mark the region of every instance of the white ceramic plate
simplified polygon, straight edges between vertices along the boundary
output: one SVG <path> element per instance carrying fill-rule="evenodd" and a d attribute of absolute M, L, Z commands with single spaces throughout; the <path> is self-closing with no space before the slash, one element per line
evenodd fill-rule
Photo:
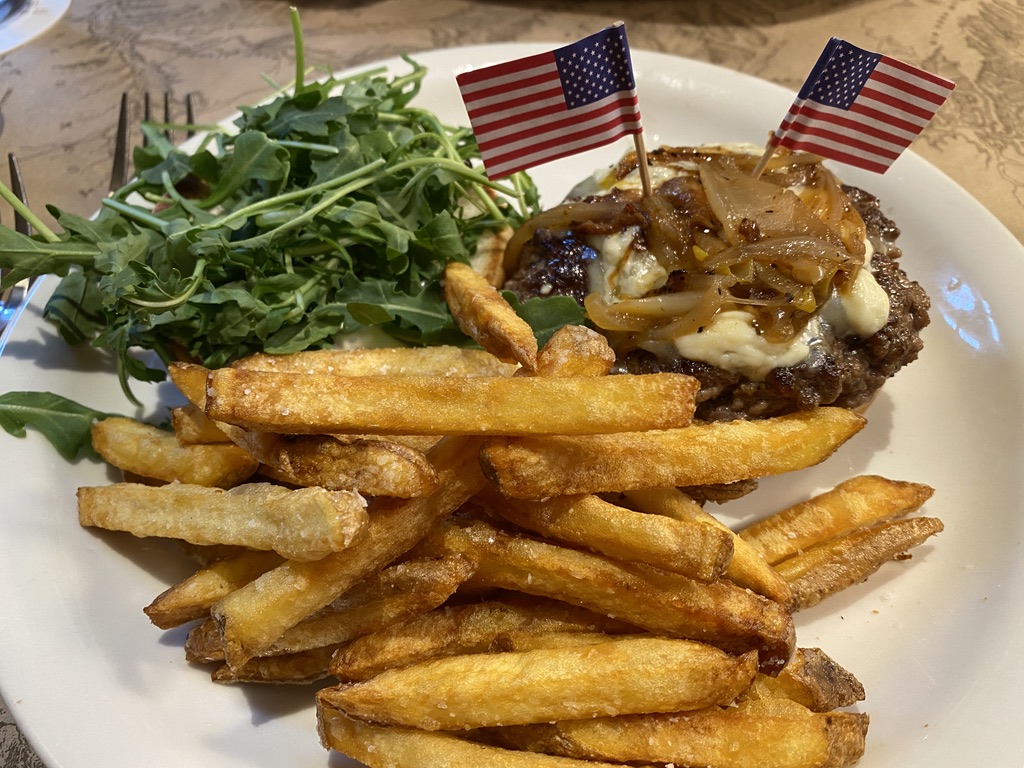
<path fill-rule="evenodd" d="M 1019 728 L 1019 692 L 1024 686 L 1024 668 L 1019 649 L 1024 638 L 1021 477 L 1024 381 L 1024 310 L 1018 294 L 1024 282 L 1024 253 L 1019 243 L 969 195 L 915 155 L 905 155 L 882 177 L 839 168 L 844 178 L 876 193 L 901 227 L 905 269 L 928 289 L 934 304 L 923 357 L 889 383 L 870 411 L 869 426 L 821 467 L 764 483 L 756 494 L 721 510 L 732 524 L 769 512 L 860 472 L 928 483 L 937 489 L 925 512 L 943 518 L 947 530 L 907 561 L 888 564 L 869 581 L 798 616 L 798 639 L 804 646 L 819 646 L 860 677 L 868 693 L 862 708 L 872 716 L 864 767 L 932 768 L 1024 765 L 1024 729 Z M 0 681 L 6 702 L 47 765 L 65 768 L 125 767 L 351 765 L 318 747 L 309 689 L 216 686 L 182 659 L 183 631 L 161 632 L 150 625 L 140 609 L 187 571 L 178 552 L 157 542 L 83 530 L 76 523 L 75 487 L 109 480 L 106 470 L 85 461 L 69 467 L 37 434 L 20 441 L 1 434 L 0 488 L 4 489 L 0 528 Z M 783 116 L 793 94 L 764 82 L 701 63 L 638 51 L 634 57 L 648 145 L 762 140 Z M 2 390 L 52 390 L 101 408 L 128 412 L 110 368 L 99 355 L 67 348 L 38 317 L 50 280 L 18 323 L 0 359 Z M 430 70 L 420 102 L 450 121 L 466 124 L 453 72 L 539 51 L 542 45 L 501 45 L 431 52 L 417 56 Z M 547 203 L 554 203 L 581 177 L 618 158 L 628 142 L 539 168 L 534 173 Z M 148 392 L 151 417 L 167 386 Z"/>

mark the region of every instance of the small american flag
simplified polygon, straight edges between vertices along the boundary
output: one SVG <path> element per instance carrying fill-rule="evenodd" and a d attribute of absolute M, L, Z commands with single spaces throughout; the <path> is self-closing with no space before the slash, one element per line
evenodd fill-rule
<path fill-rule="evenodd" d="M 634 77 L 624 26 L 620 22 L 576 43 L 547 52 L 461 74 L 457 80 L 481 153 L 486 172 L 491 179 L 501 178 L 524 169 L 610 143 L 626 135 L 637 134 L 642 130 Z"/>
<path fill-rule="evenodd" d="M 884 172 L 923 129 L 954 88 L 953 82 L 885 55 L 864 50 L 838 38 L 831 38 L 783 121 L 769 141 L 769 145 L 808 151 L 851 165 L 880 173 Z"/>

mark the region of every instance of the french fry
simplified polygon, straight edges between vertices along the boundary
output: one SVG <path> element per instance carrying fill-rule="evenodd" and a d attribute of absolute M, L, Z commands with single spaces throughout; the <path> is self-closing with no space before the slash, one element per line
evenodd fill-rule
<path fill-rule="evenodd" d="M 704 581 L 714 581 L 724 572 L 733 555 L 733 535 L 727 531 L 702 522 L 682 521 L 663 516 L 646 514 L 621 507 L 591 495 L 557 497 L 543 501 L 509 500 L 496 493 L 485 493 L 478 497 L 485 507 L 518 526 L 555 540 L 595 551 L 617 560 L 644 563 Z"/>
<path fill-rule="evenodd" d="M 743 699 L 773 699 L 784 698 L 795 702 L 814 712 L 824 712 L 852 706 L 866 697 L 864 687 L 856 677 L 818 648 L 798 648 L 789 664 L 777 676 L 757 675 L 750 688 L 743 695 Z"/>
<path fill-rule="evenodd" d="M 808 467 L 823 461 L 865 425 L 864 418 L 846 409 L 825 407 L 766 420 L 697 423 L 685 428 L 595 435 L 567 434 L 519 437 L 497 437 L 488 439 L 480 454 L 486 476 L 506 497 L 539 499 L 555 496 L 720 483 L 780 474 Z M 623 376 L 612 376 L 597 380 L 620 380 Z"/>
<path fill-rule="evenodd" d="M 207 419 L 233 442 L 261 464 L 263 474 L 278 481 L 303 487 L 318 486 L 333 490 L 354 490 L 369 496 L 388 496 L 407 498 L 429 494 L 437 487 L 437 475 L 421 451 L 397 441 L 365 436 L 308 435 L 287 437 L 271 433 L 251 431 L 232 425 Z M 170 377 L 195 407 L 205 409 L 206 402 L 208 369 L 191 363 L 172 363 L 169 369 Z"/>
<path fill-rule="evenodd" d="M 358 436 L 304 435 L 289 438 L 275 435 L 246 433 L 237 437 L 238 444 L 251 448 L 251 453 L 262 461 L 264 474 L 276 480 L 303 487 L 319 486 L 332 490 L 352 489 L 369 496 L 389 496 L 404 498 L 428 495 L 437 488 L 437 475 L 423 453 L 396 441 Z"/>
<path fill-rule="evenodd" d="M 574 634 L 591 636 L 598 632 L 606 637 L 637 630 L 629 625 L 562 602 L 540 598 L 502 601 L 490 601 L 445 607 L 359 638 L 339 648 L 331 664 L 331 673 L 342 682 L 365 680 L 387 669 L 403 667 L 437 657 L 527 648 L 522 638 L 544 637 L 555 633 L 561 635 Z"/>
<path fill-rule="evenodd" d="M 255 430 L 296 434 L 340 433 L 481 435 L 490 434 L 588 434 L 625 430 L 658 430 L 687 425 L 692 417 L 697 380 L 681 374 L 624 375 L 596 377 L 440 377 L 434 376 L 350 377 L 278 373 L 225 368 L 209 372 L 205 413 L 213 419 Z"/>
<path fill-rule="evenodd" d="M 191 403 L 187 405 L 176 407 L 171 410 L 171 427 L 180 445 L 191 445 L 230 442 L 228 437 L 218 425 L 207 417 L 203 411 Z"/>
<path fill-rule="evenodd" d="M 234 362 L 231 366 L 239 369 L 342 376 L 389 376 L 412 375 L 461 376 L 510 376 L 518 369 L 518 365 L 501 361 L 484 350 L 451 346 L 435 346 L 422 348 L 396 347 L 311 350 L 285 355 L 258 353 Z"/>
<path fill-rule="evenodd" d="M 440 535 L 443 551 L 464 555 L 479 562 L 473 583 L 557 599 L 623 620 L 657 634 L 701 640 L 736 654 L 752 649 L 759 651 L 761 671 L 776 673 L 787 663 L 795 647 L 795 632 L 788 608 L 726 581 L 706 583 L 643 565 L 617 562 L 605 557 L 505 533 L 479 521 L 464 527 L 452 526 Z"/>
<path fill-rule="evenodd" d="M 360 540 L 342 555 L 330 555 L 316 562 L 288 561 L 224 598 L 211 610 L 224 638 L 226 661 L 235 668 L 270 647 L 285 631 L 338 598 L 359 581 L 378 571 L 412 548 L 435 526 L 481 489 L 485 483 L 475 455 L 479 442 L 469 437 L 443 440 L 429 455 L 438 474 L 440 487 L 432 495 L 406 500 L 379 498 L 370 503 L 368 523 Z"/>
<path fill-rule="evenodd" d="M 932 496 L 933 489 L 923 484 L 891 480 L 871 474 L 849 478 L 830 490 L 780 511 L 748 526 L 739 532 L 739 536 L 756 548 L 770 564 L 775 564 L 825 540 L 846 534 L 859 528 L 903 516 L 917 509 Z"/>
<path fill-rule="evenodd" d="M 377 726 L 350 718 L 334 708 L 319 701 L 317 708 L 318 731 L 324 747 L 337 751 L 371 768 L 445 768 L 478 766 L 490 768 L 622 768 L 608 763 L 576 760 L 542 754 L 503 749 L 466 740 L 446 732 Z"/>
<path fill-rule="evenodd" d="M 776 568 L 789 584 L 792 593 L 791 606 L 795 612 L 815 605 L 825 598 L 864 580 L 887 562 L 904 557 L 904 553 L 942 531 L 944 526 L 938 518 L 912 517 L 884 522 L 814 546 L 803 552 L 776 564 Z"/>
<path fill-rule="evenodd" d="M 216 560 L 201 568 L 195 573 L 162 593 L 143 609 L 154 625 L 162 629 L 169 629 L 191 621 L 208 617 L 211 606 L 219 600 L 282 562 L 283 558 L 275 552 L 255 550 L 245 550 L 229 557 Z"/>
<path fill-rule="evenodd" d="M 620 639 L 582 647 L 445 657 L 385 672 L 361 683 L 343 684 L 319 691 L 319 700 L 363 720 L 430 730 L 451 730 L 591 717 L 610 714 L 687 711 L 730 702 L 752 681 L 758 663 L 755 651 L 736 657 L 700 642 L 649 637 Z"/>
<path fill-rule="evenodd" d="M 445 267 L 443 286 L 444 297 L 455 322 L 462 331 L 498 359 L 507 362 L 517 362 L 528 370 L 536 369 L 538 342 L 530 325 L 516 314 L 511 306 L 488 281 L 486 277 L 478 273 L 466 263 L 450 262 Z"/>
<path fill-rule="evenodd" d="M 745 702 L 730 708 L 713 707 L 696 712 L 599 718 L 494 730 L 488 734 L 498 742 L 524 749 L 546 750 L 560 755 L 581 759 L 639 762 L 723 768 L 844 768 L 857 762 L 864 753 L 868 719 L 864 714 L 839 711 L 816 713 L 785 699 Z"/>
<path fill-rule="evenodd" d="M 133 475 L 169 483 L 176 482 L 223 488 L 229 488 L 245 481 L 255 473 L 259 465 L 249 454 L 233 445 L 225 444 L 182 446 L 173 433 L 136 420 L 120 417 L 110 417 L 93 424 L 91 430 L 92 445 L 106 462 Z"/>
<path fill-rule="evenodd" d="M 632 491 L 625 493 L 626 502 L 643 512 L 662 515 L 681 521 L 696 521 L 716 526 L 729 533 L 733 542 L 733 555 L 723 575 L 733 582 L 779 602 L 786 603 L 792 598 L 789 586 L 785 581 L 754 547 L 738 536 L 724 524 L 675 487 Z"/>
<path fill-rule="evenodd" d="M 566 325 L 554 332 L 538 353 L 536 367 L 532 374 L 543 377 L 604 376 L 610 372 L 615 362 L 615 354 L 605 336 L 585 326 L 577 325 Z"/>
<path fill-rule="evenodd" d="M 211 674 L 211 680 L 216 683 L 227 684 L 237 683 L 286 684 L 299 685 L 313 683 L 330 676 L 327 670 L 335 646 L 326 646 L 280 656 L 266 656 L 253 659 L 234 669 L 225 663 L 218 666 Z"/>
<path fill-rule="evenodd" d="M 82 487 L 77 490 L 80 525 L 129 532 L 138 537 L 156 536 L 180 539 L 198 544 L 237 544 L 254 549 L 271 550 L 294 560 L 316 560 L 350 547 L 367 525 L 366 502 L 359 494 L 348 492 L 329 492 L 319 488 L 292 490 L 263 483 L 246 484 L 230 490 L 177 483 L 154 487 L 132 483 L 119 483 L 106 486 Z"/>

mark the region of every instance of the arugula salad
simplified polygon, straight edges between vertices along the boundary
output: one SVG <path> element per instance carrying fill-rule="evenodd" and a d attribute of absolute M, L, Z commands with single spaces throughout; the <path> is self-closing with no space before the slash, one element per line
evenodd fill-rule
<path fill-rule="evenodd" d="M 130 353 L 134 347 L 156 352 L 161 360 L 190 359 L 215 368 L 252 352 L 286 353 L 333 344 L 337 336 L 373 326 L 402 344 L 464 343 L 442 299 L 439 281 L 448 260 L 468 261 L 481 235 L 517 225 L 539 209 L 536 188 L 523 173 L 499 184 L 489 181 L 479 166 L 477 146 L 470 129 L 443 125 L 434 114 L 413 104 L 427 70 L 408 57 L 409 73 L 391 76 L 379 70 L 348 77 L 303 81 L 301 34 L 297 33 L 297 75 L 294 87 L 257 107 L 243 107 L 231 130 L 208 126 L 202 139 L 184 148 L 171 145 L 158 124 L 142 124 L 147 145 L 134 150 L 135 179 L 105 199 L 92 220 L 49 208 L 63 232 L 53 233 L 5 190 L 5 197 L 35 224 L 32 238 L 0 227 L 0 265 L 8 270 L 3 286 L 45 273 L 63 276 L 43 312 L 68 343 L 89 343 L 113 351 L 123 389 L 131 398 L 130 379 L 153 381 L 165 376 Z M 580 319 L 575 303 L 549 299 L 517 307 L 540 333 Z"/>

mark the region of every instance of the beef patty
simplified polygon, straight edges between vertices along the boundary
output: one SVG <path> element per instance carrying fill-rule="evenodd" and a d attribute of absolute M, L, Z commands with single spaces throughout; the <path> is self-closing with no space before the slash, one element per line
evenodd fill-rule
<path fill-rule="evenodd" d="M 874 248 L 869 269 L 888 297 L 890 309 L 886 324 L 867 338 L 855 335 L 836 337 L 828 328 L 810 344 L 810 353 L 800 364 L 774 368 L 761 380 L 751 380 L 744 375 L 698 361 L 676 358 L 666 359 L 641 349 L 629 349 L 618 356 L 616 372 L 645 373 L 664 371 L 689 374 L 701 381 L 696 417 L 703 420 L 761 419 L 827 404 L 854 409 L 867 405 L 881 386 L 902 367 L 916 359 L 922 347 L 920 332 L 929 322 L 929 298 L 917 282 L 910 280 L 899 264 L 898 227 L 882 213 L 878 199 L 861 189 L 844 185 L 843 189 L 864 222 L 867 236 Z M 518 269 L 511 273 L 506 286 L 522 300 L 537 296 L 569 295 L 581 304 L 592 289 L 588 284 L 588 266 L 598 255 L 573 231 L 538 229 L 523 250 Z"/>

